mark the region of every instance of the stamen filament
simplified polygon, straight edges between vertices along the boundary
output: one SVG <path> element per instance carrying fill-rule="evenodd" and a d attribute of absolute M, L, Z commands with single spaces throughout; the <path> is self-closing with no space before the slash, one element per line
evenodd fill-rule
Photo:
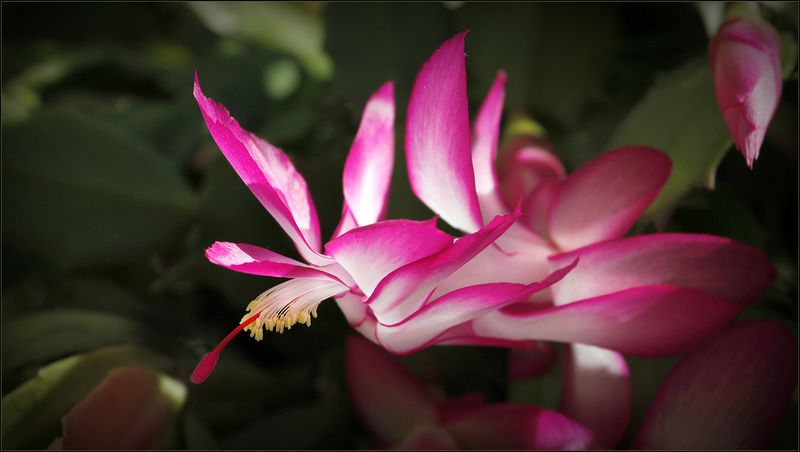
<path fill-rule="evenodd" d="M 190 382 L 197 384 L 201 383 L 208 377 L 215 366 L 221 352 L 234 336 L 251 324 L 257 319 L 258 315 L 253 315 L 246 321 L 239 325 L 221 341 L 215 349 L 204 356 L 193 372 L 190 378 Z"/>
<path fill-rule="evenodd" d="M 346 292 L 349 288 L 343 284 L 333 280 L 307 279 L 294 279 L 285 282 L 266 291 L 250 303 L 247 308 L 248 313 L 242 319 L 239 325 L 224 338 L 214 350 L 205 355 L 193 372 L 190 378 L 191 382 L 197 384 L 202 383 L 209 375 L 215 366 L 221 352 L 234 336 L 243 330 L 250 330 L 250 336 L 259 341 L 263 338 L 264 329 L 271 331 L 276 330 L 280 333 L 285 329 L 290 329 L 296 323 L 300 322 L 310 326 L 312 317 L 317 318 L 317 306 L 327 298 Z"/>

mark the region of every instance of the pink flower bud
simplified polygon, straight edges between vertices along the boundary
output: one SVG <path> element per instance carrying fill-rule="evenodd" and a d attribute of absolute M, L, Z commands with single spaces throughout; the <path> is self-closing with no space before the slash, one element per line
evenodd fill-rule
<path fill-rule="evenodd" d="M 781 48 L 779 37 L 774 28 L 766 21 L 744 16 L 738 16 L 727 20 L 719 29 L 710 44 L 709 54 L 716 98 L 728 128 L 732 135 L 736 146 L 745 157 L 750 168 L 757 158 L 767 127 L 775 112 L 782 91 L 782 81 L 780 64 Z"/>

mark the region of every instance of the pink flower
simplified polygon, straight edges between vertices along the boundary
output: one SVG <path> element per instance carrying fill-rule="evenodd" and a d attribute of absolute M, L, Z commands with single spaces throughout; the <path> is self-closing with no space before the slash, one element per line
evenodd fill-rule
<path fill-rule="evenodd" d="M 724 22 L 710 42 L 709 54 L 715 92 L 718 104 L 737 147 L 745 156 L 748 166 L 752 168 L 753 163 L 757 158 L 768 126 L 776 110 L 782 90 L 781 59 L 781 49 L 780 40 L 776 31 L 768 22 L 746 16 L 737 16 Z"/>
<path fill-rule="evenodd" d="M 662 356 L 681 353 L 715 334 L 770 284 L 776 273 L 765 256 L 750 247 L 725 238 L 693 234 L 658 234 L 623 237 L 658 193 L 670 174 L 670 159 L 659 150 L 635 145 L 605 152 L 565 178 L 562 167 L 539 148 L 523 146 L 515 150 L 532 154 L 511 166 L 512 170 L 536 175 L 537 183 L 517 185 L 528 191 L 512 194 L 515 200 L 523 199 L 523 216 L 501 238 L 458 271 L 454 277 L 478 282 L 531 283 L 580 257 L 580 262 L 560 283 L 522 303 L 487 313 L 461 329 L 474 336 L 500 339 L 523 345 L 537 339 L 587 344 L 641 356 Z M 510 204 L 503 199 L 494 167 L 506 76 L 500 71 L 470 130 L 468 114 L 463 32 L 441 45 L 417 75 L 409 104 L 406 143 L 409 177 L 415 194 L 451 225 L 468 233 L 479 230 L 487 219 L 508 212 Z M 451 342 L 459 342 L 453 331 Z"/>
<path fill-rule="evenodd" d="M 360 337 L 351 336 L 346 344 L 345 369 L 348 392 L 356 411 L 364 424 L 381 446 L 400 449 L 472 449 L 495 450 L 520 449 L 585 449 L 591 442 L 593 435 L 589 429 L 559 413 L 535 406 L 516 403 L 484 404 L 483 394 L 470 394 L 444 401 L 440 400 L 411 373 L 391 356 Z"/>
<path fill-rule="evenodd" d="M 443 333 L 487 312 L 523 299 L 561 279 L 575 264 L 571 263 L 539 282 L 524 284 L 487 284 L 476 286 L 465 280 L 452 282 L 450 275 L 491 244 L 513 224 L 519 213 L 497 216 L 487 226 L 457 240 L 436 228 L 435 221 L 383 220 L 393 162 L 393 128 L 394 114 L 393 85 L 389 82 L 379 89 L 367 103 L 360 127 L 346 162 L 343 179 L 345 203 L 340 224 L 323 253 L 316 211 L 304 180 L 281 150 L 240 127 L 225 108 L 204 96 L 196 78 L 194 93 L 210 132 L 224 154 L 241 178 L 292 239 L 306 264 L 253 245 L 216 242 L 205 254 L 211 262 L 239 272 L 292 279 L 266 291 L 251 302 L 239 326 L 202 360 L 192 375 L 191 381 L 201 383 L 212 370 L 222 349 L 243 328 L 258 340 L 262 339 L 264 329 L 283 331 L 298 322 L 309 325 L 320 302 L 333 296 L 351 324 L 371 340 L 381 337 L 382 343 L 397 352 L 409 352 L 438 342 Z M 444 282 L 451 288 L 447 291 L 437 290 Z"/>
<path fill-rule="evenodd" d="M 539 142 L 516 142 L 504 158 L 510 162 L 502 189 L 494 167 L 506 76 L 500 71 L 470 130 L 467 107 L 464 44 L 465 31 L 443 44 L 422 68 L 413 87 L 408 113 L 406 148 L 411 186 L 419 198 L 450 224 L 466 232 L 478 231 L 487 219 L 506 212 L 521 199 L 524 215 L 498 240 L 457 272 L 454 278 L 524 284 L 535 281 L 580 257 L 578 265 L 558 283 L 522 302 L 480 316 L 460 328 L 463 338 L 451 330 L 450 344 L 492 338 L 525 348 L 541 340 L 567 342 L 565 385 L 564 413 L 597 432 L 595 446 L 615 445 L 624 433 L 630 411 L 628 371 L 622 354 L 653 357 L 681 354 L 722 332 L 723 327 L 769 286 L 776 273 L 764 255 L 750 247 L 725 238 L 696 234 L 658 234 L 624 237 L 627 232 L 663 187 L 672 167 L 668 157 L 656 149 L 640 146 L 623 147 L 602 154 L 567 176 L 559 162 Z M 619 417 L 594 416 L 591 407 L 606 404 L 619 409 Z M 526 367 L 538 372 L 551 361 L 546 350 L 539 350 L 540 357 Z M 517 379 L 522 367 L 512 364 Z"/>

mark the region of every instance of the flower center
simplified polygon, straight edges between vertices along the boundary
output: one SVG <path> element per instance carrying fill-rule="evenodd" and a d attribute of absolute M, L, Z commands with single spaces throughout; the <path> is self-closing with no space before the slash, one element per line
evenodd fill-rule
<path fill-rule="evenodd" d="M 264 330 L 283 332 L 284 329 L 289 329 L 298 322 L 310 326 L 312 317 L 317 318 L 316 309 L 323 300 L 347 291 L 347 287 L 338 282 L 330 280 L 302 279 L 295 279 L 283 283 L 264 292 L 247 306 L 248 313 L 241 319 L 240 324 L 249 323 L 242 329 L 250 331 L 250 335 L 258 341 L 262 340 Z M 250 318 L 257 316 L 256 320 L 250 323 Z"/>
<path fill-rule="evenodd" d="M 237 327 L 212 351 L 205 355 L 190 377 L 190 381 L 197 384 L 202 383 L 208 376 L 215 366 L 221 352 L 233 337 L 242 330 L 249 330 L 252 337 L 259 341 L 263 338 L 264 329 L 271 331 L 276 330 L 280 333 L 299 322 L 310 326 L 312 316 L 316 318 L 318 305 L 325 299 L 349 291 L 348 287 L 336 281 L 300 278 L 287 281 L 264 292 L 249 304 L 247 308 L 248 313 L 242 319 Z"/>

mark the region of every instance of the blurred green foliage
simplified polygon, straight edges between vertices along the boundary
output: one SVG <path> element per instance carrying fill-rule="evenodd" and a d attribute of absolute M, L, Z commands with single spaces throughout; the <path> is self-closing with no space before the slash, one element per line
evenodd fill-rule
<path fill-rule="evenodd" d="M 699 12 L 689 3 L 475 3 L 471 2 L 277 3 L 75 3 L 3 2 L 2 7 L 2 304 L 3 448 L 43 448 L 60 434 L 60 418 L 115 365 L 149 365 L 186 383 L 196 362 L 237 324 L 247 303 L 277 281 L 229 271 L 206 262 L 202 252 L 216 240 L 250 243 L 296 257 L 291 242 L 235 174 L 210 137 L 190 91 L 196 72 L 207 95 L 224 104 L 243 126 L 288 152 L 310 186 L 325 237 L 333 232 L 341 212 L 341 171 L 367 98 L 386 80 L 395 81 L 397 154 L 388 216 L 421 220 L 433 216 L 410 192 L 402 149 L 406 104 L 416 72 L 437 46 L 461 30 L 471 30 L 466 40 L 469 103 L 475 111 L 500 68 L 509 75 L 505 116 L 528 115 L 544 126 L 569 170 L 613 146 L 642 143 L 664 148 L 676 162 L 669 189 L 654 207 L 659 226 L 672 230 L 729 236 L 763 250 L 779 271 L 779 279 L 744 316 L 773 317 L 797 329 L 797 68 L 794 60 L 777 114 L 753 171 L 747 169 L 742 156 L 733 149 L 715 105 L 703 64 L 708 38 Z M 235 338 L 207 383 L 191 386 L 181 415 L 180 446 L 192 449 L 356 448 L 368 437 L 348 403 L 342 368 L 342 341 L 352 330 L 332 302 L 325 302 L 313 329 L 296 328 L 258 343 L 246 337 Z M 449 397 L 481 390 L 490 402 L 507 399 L 552 406 L 557 402 L 558 368 L 541 379 L 509 386 L 505 376 L 506 351 L 500 349 L 436 347 L 402 358 L 421 379 Z M 672 361 L 631 359 L 637 413 L 642 413 Z M 796 416 L 790 417 L 770 446 L 796 449 Z M 796 40 L 795 11 L 774 12 L 773 22 Z M 38 400 L 23 394 L 38 391 Z"/>

